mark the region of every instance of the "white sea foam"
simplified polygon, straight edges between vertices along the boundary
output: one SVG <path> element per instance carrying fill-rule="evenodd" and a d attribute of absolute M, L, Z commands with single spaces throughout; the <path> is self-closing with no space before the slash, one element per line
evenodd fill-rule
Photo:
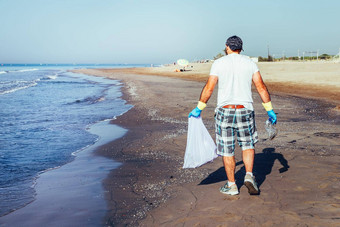
<path fill-rule="evenodd" d="M 16 92 L 16 91 L 24 89 L 38 85 L 37 84 L 37 82 L 39 80 L 34 81 L 16 81 L 12 84 L 16 86 L 12 86 L 7 89 L 3 91 L 0 91 L 0 95 Z"/>
<path fill-rule="evenodd" d="M 33 69 L 25 69 L 17 70 L 17 72 L 22 72 L 35 71 L 40 70 L 36 68 L 31 68 Z"/>
<path fill-rule="evenodd" d="M 0 71 L 0 74 L 4 74 L 8 72 L 5 71 Z"/>
<path fill-rule="evenodd" d="M 46 77 L 52 80 L 55 80 L 58 76 L 58 74 L 54 74 L 56 75 L 49 75 Z"/>
<path fill-rule="evenodd" d="M 27 72 L 40 70 L 36 68 L 31 68 L 29 69 L 25 69 L 15 70 L 7 71 L 10 73 Z"/>

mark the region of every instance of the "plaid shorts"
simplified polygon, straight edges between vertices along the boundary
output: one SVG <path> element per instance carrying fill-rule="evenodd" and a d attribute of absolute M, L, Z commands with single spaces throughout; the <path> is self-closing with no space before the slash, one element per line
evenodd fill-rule
<path fill-rule="evenodd" d="M 255 145 L 258 141 L 258 137 L 255 122 L 255 116 L 254 111 L 244 108 L 240 109 L 224 108 L 220 107 L 216 108 L 215 119 L 216 145 L 217 143 L 217 154 L 223 156 L 234 156 L 235 144 L 235 135 L 237 135 L 237 139 L 238 143 L 242 150 L 253 149 Z"/>

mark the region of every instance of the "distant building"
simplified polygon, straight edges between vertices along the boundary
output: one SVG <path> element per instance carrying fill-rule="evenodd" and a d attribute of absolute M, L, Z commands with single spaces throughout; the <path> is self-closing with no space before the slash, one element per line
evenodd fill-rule
<path fill-rule="evenodd" d="M 258 62 L 258 57 L 250 57 L 254 62 Z"/>

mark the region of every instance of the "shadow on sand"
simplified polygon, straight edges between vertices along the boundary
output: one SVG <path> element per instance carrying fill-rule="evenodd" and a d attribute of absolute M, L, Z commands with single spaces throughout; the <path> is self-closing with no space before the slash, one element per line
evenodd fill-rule
<path fill-rule="evenodd" d="M 261 185 L 265 180 L 267 175 L 271 173 L 275 160 L 278 160 L 282 166 L 279 170 L 280 173 L 286 172 L 289 167 L 288 162 L 281 153 L 275 153 L 275 148 L 266 148 L 262 150 L 262 153 L 256 154 L 255 153 L 254 168 L 253 170 L 259 189 Z M 201 185 L 211 184 L 227 180 L 226 173 L 223 166 L 221 167 L 199 183 Z M 244 177 L 246 172 L 244 166 L 235 173 L 236 183 L 239 189 L 243 185 Z M 236 163 L 236 166 L 243 164 L 243 160 Z"/>

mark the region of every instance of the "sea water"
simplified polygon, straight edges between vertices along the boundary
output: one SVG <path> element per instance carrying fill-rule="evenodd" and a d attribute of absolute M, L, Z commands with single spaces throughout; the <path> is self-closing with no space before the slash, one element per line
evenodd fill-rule
<path fill-rule="evenodd" d="M 115 118 L 131 108 L 121 97 L 120 89 L 122 84 L 118 81 L 72 73 L 66 70 L 76 68 L 131 67 L 146 66 L 148 65 L 84 65 L 80 66 L 70 65 L 55 66 L 47 65 L 26 65 L 0 66 L 0 203 L 0 217 L 33 201 L 35 197 L 34 183 L 39 174 L 70 162 L 75 158 L 74 153 L 96 142 L 98 136 L 91 133 L 86 129 L 95 123 Z"/>

